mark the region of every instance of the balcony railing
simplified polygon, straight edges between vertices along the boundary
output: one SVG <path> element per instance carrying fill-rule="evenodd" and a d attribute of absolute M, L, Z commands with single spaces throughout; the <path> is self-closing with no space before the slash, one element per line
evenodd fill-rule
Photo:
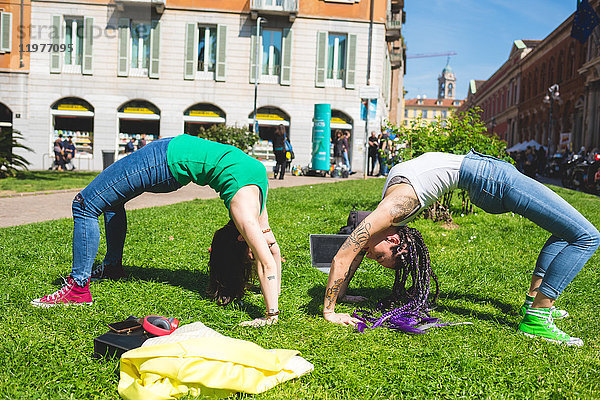
<path fill-rule="evenodd" d="M 398 67 L 402 65 L 403 59 L 403 51 L 401 50 L 392 50 L 390 53 L 390 62 L 394 67 Z"/>
<path fill-rule="evenodd" d="M 389 15 L 385 22 L 386 30 L 386 41 L 396 41 L 401 37 L 401 33 L 402 21 L 390 18 Z"/>
<path fill-rule="evenodd" d="M 157 13 L 163 13 L 166 4 L 166 0 L 114 0 L 118 10 L 123 11 L 125 6 L 147 6 L 156 8 Z"/>
<path fill-rule="evenodd" d="M 255 18 L 259 13 L 265 15 L 288 15 L 291 21 L 293 21 L 298 13 L 299 5 L 299 0 L 251 0 L 250 7 L 250 11 Z"/>

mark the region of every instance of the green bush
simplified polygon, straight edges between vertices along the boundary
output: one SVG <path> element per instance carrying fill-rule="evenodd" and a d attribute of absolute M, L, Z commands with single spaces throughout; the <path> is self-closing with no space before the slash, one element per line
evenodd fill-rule
<path fill-rule="evenodd" d="M 509 161 L 511 160 L 506 151 L 506 142 L 501 140 L 495 135 L 491 136 L 487 133 L 487 129 L 479 117 L 480 109 L 476 108 L 453 114 L 444 121 L 441 117 L 430 123 L 425 122 L 420 118 L 411 122 L 409 126 L 396 126 L 392 124 L 388 124 L 389 131 L 397 136 L 392 140 L 394 150 L 388 158 L 388 165 L 393 165 L 399 162 L 408 160 L 427 152 L 441 152 L 457 154 L 466 154 L 472 149 L 484 154 L 491 155 Z"/>
<path fill-rule="evenodd" d="M 218 142 L 235 146 L 246 152 L 250 151 L 259 138 L 258 136 L 250 132 L 247 128 L 243 127 L 219 125 L 213 125 L 208 128 L 200 128 L 198 135 L 199 137 Z"/>
<path fill-rule="evenodd" d="M 30 148 L 18 142 L 24 138 L 19 131 L 12 129 L 0 129 L 0 178 L 4 178 L 10 176 L 15 176 L 19 168 L 27 169 L 27 167 L 30 163 L 22 156 L 14 153 L 14 150 L 18 148 L 27 150 L 28 151 L 32 151 Z"/>

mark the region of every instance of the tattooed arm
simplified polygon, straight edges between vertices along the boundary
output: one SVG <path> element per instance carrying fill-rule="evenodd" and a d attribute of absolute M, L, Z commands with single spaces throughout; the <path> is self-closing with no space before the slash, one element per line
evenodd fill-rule
<path fill-rule="evenodd" d="M 323 314 L 325 319 L 334 323 L 353 326 L 359 321 L 348 314 L 335 313 L 335 305 L 339 296 L 343 295 L 355 270 L 362 259 L 361 251 L 366 248 L 369 241 L 375 235 L 379 234 L 390 227 L 394 223 L 401 222 L 409 216 L 419 208 L 419 202 L 411 185 L 405 184 L 399 184 L 391 187 L 386 193 L 384 198 L 373 212 L 366 217 L 350 235 L 338 251 L 332 262 L 325 294 Z"/>

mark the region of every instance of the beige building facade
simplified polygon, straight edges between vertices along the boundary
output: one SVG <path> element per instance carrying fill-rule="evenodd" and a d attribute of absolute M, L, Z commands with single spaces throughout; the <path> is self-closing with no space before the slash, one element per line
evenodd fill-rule
<path fill-rule="evenodd" d="M 128 140 L 145 136 L 146 140 L 197 132 L 198 128 L 218 124 L 253 127 L 255 90 L 259 134 L 267 140 L 275 126 L 284 125 L 293 144 L 298 165 L 307 165 L 311 159 L 313 110 L 316 103 L 330 103 L 332 110 L 332 129 L 345 129 L 352 133 L 352 163 L 364 165 L 365 127 L 360 114 L 360 91 L 366 85 L 379 87 L 377 117 L 371 129 L 390 118 L 390 109 L 396 113 L 402 86 L 391 70 L 398 64 L 388 30 L 401 28 L 397 22 L 402 14 L 403 2 L 392 1 L 254 0 L 249 1 L 169 0 L 135 1 L 33 1 L 30 14 L 28 60 L 22 68 L 13 63 L 0 70 L 0 109 L 10 110 L 12 127 L 22 132 L 26 143 L 35 152 L 25 154 L 34 169 L 49 168 L 52 157 L 52 143 L 59 136 L 73 136 L 78 152 L 75 165 L 81 169 L 101 170 L 105 155 L 121 155 Z M 260 37 L 256 32 L 260 20 Z"/>

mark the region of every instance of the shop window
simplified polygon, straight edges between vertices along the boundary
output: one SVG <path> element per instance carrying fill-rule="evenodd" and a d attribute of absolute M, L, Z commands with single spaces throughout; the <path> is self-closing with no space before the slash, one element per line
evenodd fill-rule
<path fill-rule="evenodd" d="M 153 104 L 147 101 L 141 100 L 133 100 L 122 105 L 118 110 L 119 125 L 118 142 L 118 152 L 120 156 L 126 155 L 129 151 L 127 149 L 127 143 L 132 142 L 134 151 L 150 142 L 159 138 L 160 134 L 160 110 Z"/>
<path fill-rule="evenodd" d="M 183 118 L 184 120 L 184 133 L 194 136 L 202 136 L 202 130 L 207 129 L 215 125 L 221 125 L 225 123 L 225 114 L 223 110 L 211 104 L 205 103 L 200 103 L 192 106 L 185 110 Z"/>
<path fill-rule="evenodd" d="M 92 158 L 94 145 L 94 108 L 86 101 L 80 98 L 69 97 L 60 100 L 53 104 L 51 111 L 53 122 L 53 137 L 50 139 L 52 144 L 56 139 L 67 140 L 70 136 L 76 148 L 75 158 Z"/>
<path fill-rule="evenodd" d="M 290 119 L 288 115 L 279 108 L 271 107 L 262 107 L 257 110 L 256 120 L 257 118 L 259 140 L 252 149 L 252 155 L 257 158 L 263 160 L 274 160 L 274 155 L 272 151 L 272 141 L 275 135 L 275 129 L 282 124 L 286 131 L 286 136 L 290 139 Z M 252 132 L 254 119 L 253 111 L 248 115 L 249 121 L 249 127 Z"/>
<path fill-rule="evenodd" d="M 347 114 L 339 110 L 332 110 L 331 113 L 330 130 L 331 128 L 331 153 L 330 155 L 332 160 L 334 160 L 334 145 L 336 138 L 337 132 L 340 131 L 345 135 L 350 134 L 350 138 L 346 140 L 348 140 L 349 147 L 348 151 L 349 158 L 352 159 L 353 147 L 353 134 L 352 136 L 353 128 L 353 119 Z"/>

